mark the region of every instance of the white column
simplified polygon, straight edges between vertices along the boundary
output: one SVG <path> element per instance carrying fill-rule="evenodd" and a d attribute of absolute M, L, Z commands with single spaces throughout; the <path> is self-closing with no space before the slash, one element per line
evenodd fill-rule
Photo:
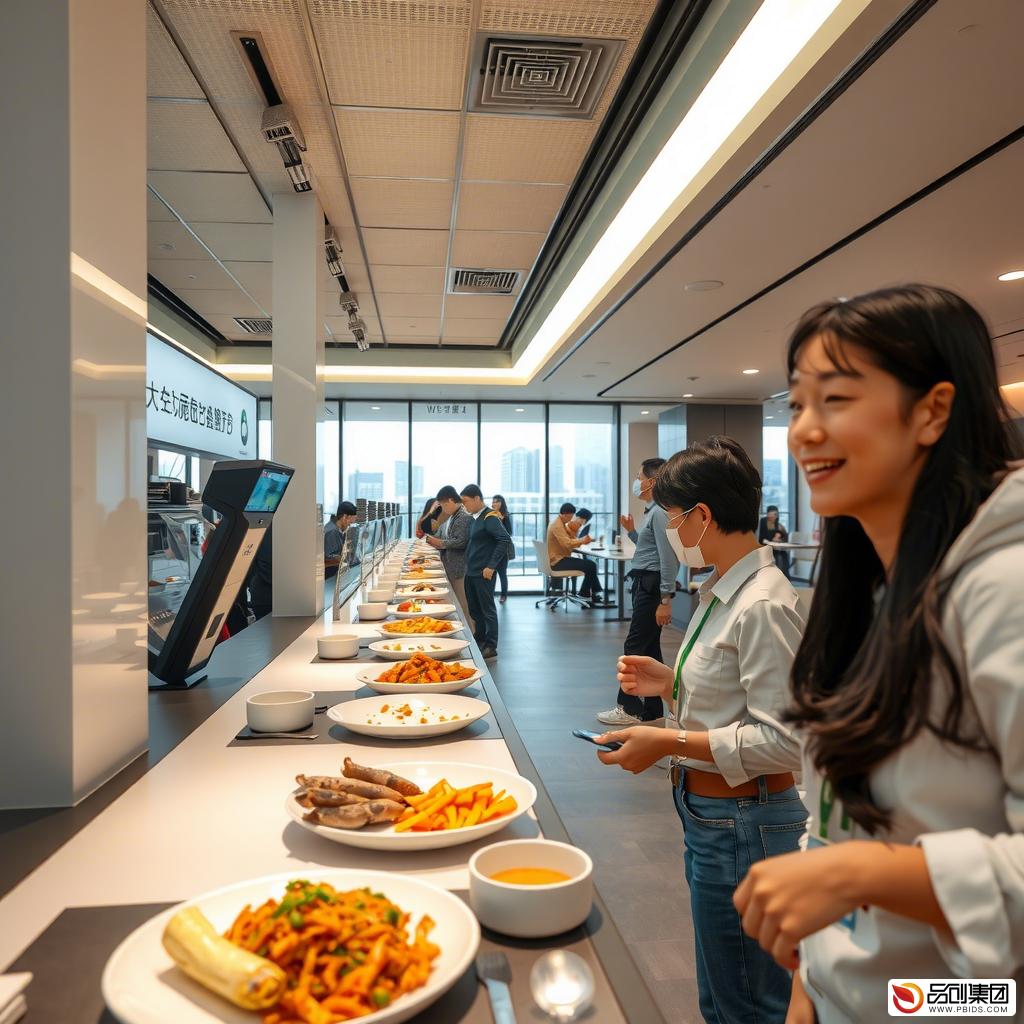
<path fill-rule="evenodd" d="M 0 195 L 0 296 L 3 369 L 0 378 L 0 418 L 6 496 L 0 504 L 0 534 L 4 539 L 0 619 L 0 807 L 66 806 L 78 802 L 145 749 L 148 741 L 145 650 L 135 644 L 146 636 L 146 441 L 144 403 L 146 288 L 146 42 L 145 5 L 132 0 L 6 0 L 0 20 L 0 91 L 10 98 L 3 120 L 9 174 Z"/>
<path fill-rule="evenodd" d="M 314 193 L 274 195 L 273 258 L 273 342 L 272 415 L 274 460 L 296 470 L 273 522 L 273 614 L 280 616 L 318 615 L 324 608 L 324 573 L 321 511 L 323 500 L 322 440 L 324 416 L 323 372 L 325 347 L 323 310 L 320 305 L 318 286 L 323 255 L 324 223 L 321 207 Z"/>

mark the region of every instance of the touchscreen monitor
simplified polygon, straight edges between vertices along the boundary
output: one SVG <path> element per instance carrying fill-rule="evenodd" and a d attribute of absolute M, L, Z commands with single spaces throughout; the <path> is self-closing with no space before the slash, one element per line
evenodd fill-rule
<path fill-rule="evenodd" d="M 265 469 L 261 473 L 244 508 L 244 512 L 265 513 L 271 513 L 275 512 L 289 483 L 290 475 Z"/>

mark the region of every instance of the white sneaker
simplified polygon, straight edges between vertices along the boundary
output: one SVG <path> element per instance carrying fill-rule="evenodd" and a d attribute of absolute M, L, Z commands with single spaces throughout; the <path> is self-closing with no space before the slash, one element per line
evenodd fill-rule
<path fill-rule="evenodd" d="M 639 718 L 628 713 L 620 705 L 614 708 L 597 714 L 596 719 L 603 724 L 623 728 L 640 725 L 663 726 L 665 722 L 663 718 L 645 722 Z"/>

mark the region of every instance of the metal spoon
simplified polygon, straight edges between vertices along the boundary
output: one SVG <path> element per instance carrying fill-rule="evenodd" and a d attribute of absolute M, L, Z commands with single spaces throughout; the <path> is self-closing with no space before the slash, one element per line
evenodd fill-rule
<path fill-rule="evenodd" d="M 242 734 L 235 737 L 239 740 L 252 740 L 268 738 L 297 739 L 304 740 L 314 740 L 318 738 L 318 733 L 267 732 Z"/>
<path fill-rule="evenodd" d="M 567 950 L 552 950 L 542 955 L 534 964 L 530 974 L 530 988 L 535 1001 L 541 1009 L 560 1022 L 569 1022 L 576 1019 L 589 1008 L 593 999 L 595 988 L 594 976 L 588 964 L 579 955 Z"/>

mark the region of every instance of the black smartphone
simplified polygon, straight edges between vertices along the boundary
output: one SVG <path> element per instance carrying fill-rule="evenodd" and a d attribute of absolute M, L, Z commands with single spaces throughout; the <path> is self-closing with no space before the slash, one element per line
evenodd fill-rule
<path fill-rule="evenodd" d="M 622 743 L 615 741 L 608 743 L 601 743 L 597 741 L 601 734 L 585 730 L 577 729 L 572 731 L 573 736 L 589 742 L 609 752 L 618 750 L 622 747 Z"/>

